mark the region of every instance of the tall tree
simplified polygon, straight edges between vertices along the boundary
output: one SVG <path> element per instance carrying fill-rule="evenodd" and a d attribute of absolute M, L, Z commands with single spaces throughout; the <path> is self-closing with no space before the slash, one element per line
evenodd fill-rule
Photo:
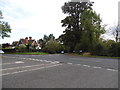
<path fill-rule="evenodd" d="M 11 36 L 7 34 L 10 33 L 11 33 L 11 29 L 9 24 L 7 23 L 9 22 L 5 22 L 1 20 L 2 18 L 3 20 L 3 15 L 1 11 L 0 10 L 0 38 L 1 36 L 4 40 L 4 37 L 9 37 Z"/>
<path fill-rule="evenodd" d="M 51 41 L 55 40 L 55 36 L 52 34 L 48 35 L 50 36 L 44 35 L 43 39 L 39 39 L 38 42 L 41 46 L 41 48 L 44 48 L 45 46 L 48 42 L 48 41 L 53 40 Z"/>
<path fill-rule="evenodd" d="M 115 31 L 114 29 L 113 34 L 115 38 L 116 42 L 120 42 L 120 26 L 118 25 L 119 26 L 115 26 Z"/>
<path fill-rule="evenodd" d="M 64 14 L 68 14 L 68 16 L 64 19 L 61 21 L 63 27 L 67 27 L 66 28 L 63 35 L 60 36 L 60 39 L 61 37 L 65 45 L 69 46 L 70 47 L 70 51 L 73 51 L 75 48 L 77 44 L 85 42 L 87 42 L 86 44 L 88 44 L 90 49 L 90 46 L 91 48 L 94 38 L 96 38 L 96 41 L 100 36 L 100 34 L 104 32 L 104 28 L 102 28 L 100 24 L 101 24 L 101 20 L 99 15 L 98 15 L 92 10 L 93 2 L 68 2 L 63 5 L 65 6 L 62 6 L 62 10 Z M 82 44 L 84 45 L 84 44 L 86 43 Z"/>

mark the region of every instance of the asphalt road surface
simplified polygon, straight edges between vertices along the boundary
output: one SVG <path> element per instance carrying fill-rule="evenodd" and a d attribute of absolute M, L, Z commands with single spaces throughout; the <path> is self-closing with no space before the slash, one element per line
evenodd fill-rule
<path fill-rule="evenodd" d="M 2 77 L 2 87 L 5 88 L 118 88 L 118 59 L 112 59 L 94 58 L 84 57 L 72 56 L 64 54 L 43 55 L 10 55 L 4 54 L 2 57 L 2 64 L 0 64 L 1 67 L 2 65 L 2 69 L 0 69 L 1 72 L 2 70 L 2 74 L 0 74 L 0 77 Z"/>

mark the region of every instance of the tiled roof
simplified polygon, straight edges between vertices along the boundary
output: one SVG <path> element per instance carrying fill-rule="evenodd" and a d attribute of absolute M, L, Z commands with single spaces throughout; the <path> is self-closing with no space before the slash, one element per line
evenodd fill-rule
<path fill-rule="evenodd" d="M 26 44 L 26 40 L 25 39 L 21 39 L 20 41 L 22 44 Z M 31 44 L 36 40 L 28 40 L 28 43 Z"/>

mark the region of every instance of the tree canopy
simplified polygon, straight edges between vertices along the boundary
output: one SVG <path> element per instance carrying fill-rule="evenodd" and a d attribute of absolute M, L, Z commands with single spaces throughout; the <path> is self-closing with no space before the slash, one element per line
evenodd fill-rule
<path fill-rule="evenodd" d="M 100 35 L 104 33 L 105 32 L 104 27 L 101 26 L 102 19 L 101 21 L 100 16 L 101 15 L 98 15 L 94 10 L 93 12 L 92 5 L 93 7 L 93 2 L 67 2 L 62 6 L 62 10 L 64 14 L 68 14 L 68 16 L 66 16 L 66 18 L 61 21 L 62 25 L 62 27 L 66 27 L 64 32 L 63 33 L 59 38 L 61 39 L 64 44 L 65 45 L 69 47 L 70 48 L 70 52 L 71 52 L 76 49 L 77 50 L 81 49 L 85 51 L 92 51 L 93 48 L 95 43 L 97 43 L 100 37 Z"/>
<path fill-rule="evenodd" d="M 10 33 L 11 33 L 11 29 L 9 24 L 7 24 L 9 23 L 1 20 L 2 18 L 3 20 L 3 15 L 1 11 L 0 12 L 0 38 L 1 36 L 4 40 L 4 37 L 9 37 L 11 36 L 7 34 Z"/>

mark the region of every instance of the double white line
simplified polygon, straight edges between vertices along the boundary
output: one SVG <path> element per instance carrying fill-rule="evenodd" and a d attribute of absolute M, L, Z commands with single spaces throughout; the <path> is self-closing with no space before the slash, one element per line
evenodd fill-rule
<path fill-rule="evenodd" d="M 40 64 L 38 65 L 27 66 L 21 67 L 9 68 L 0 70 L 0 71 L 5 70 L 10 70 L 22 68 L 32 67 L 36 66 L 43 66 L 41 67 L 33 69 L 31 69 L 19 71 L 8 73 L 7 73 L 0 75 L 1 76 L 15 74 L 25 72 L 31 71 L 38 70 L 46 68 L 48 68 L 58 66 L 63 64 L 54 64 L 50 65 L 52 64 L 47 64 L 44 66 L 41 65 L 45 65 L 44 64 Z M 47 65 L 49 66 L 46 66 Z"/>

